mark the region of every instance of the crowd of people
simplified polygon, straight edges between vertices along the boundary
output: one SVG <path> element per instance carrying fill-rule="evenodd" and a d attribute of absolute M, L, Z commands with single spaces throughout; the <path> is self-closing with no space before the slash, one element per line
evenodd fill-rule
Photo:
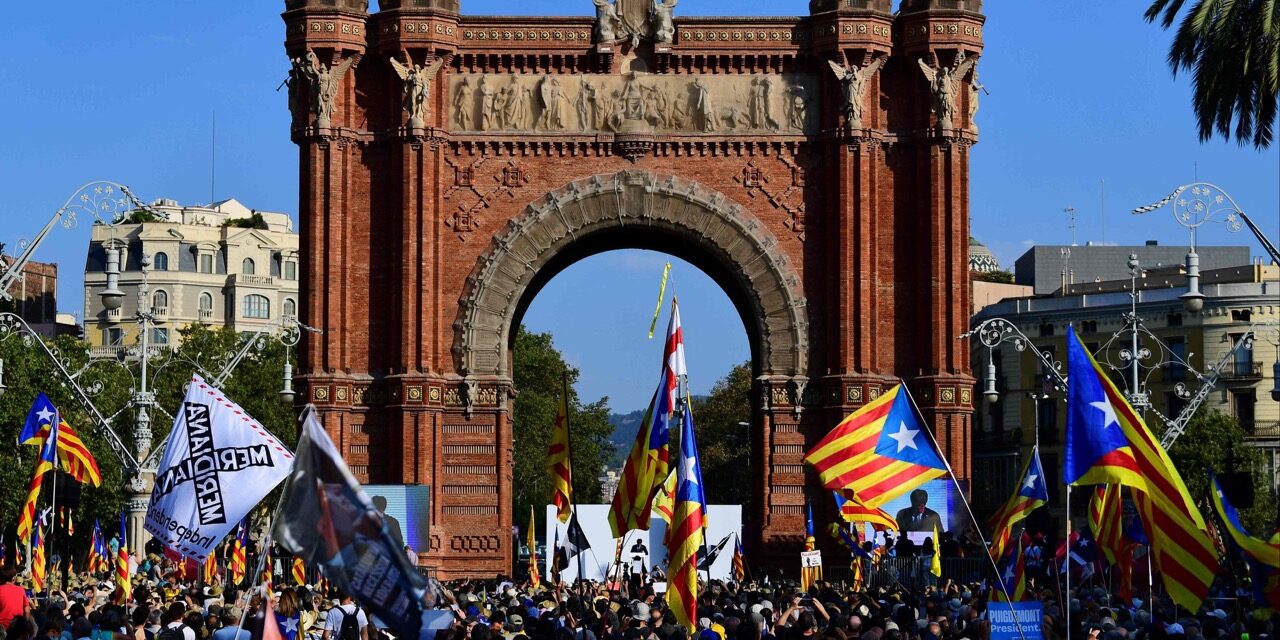
<path fill-rule="evenodd" d="M 806 591 L 786 578 L 756 582 L 708 581 L 698 597 L 698 627 L 690 632 L 676 623 L 673 613 L 665 607 L 660 575 L 609 587 L 592 583 L 542 584 L 504 580 L 434 583 L 440 608 L 449 610 L 450 625 L 436 632 L 435 640 L 991 640 L 987 611 L 1008 605 L 993 600 L 989 585 L 941 580 L 938 585 L 910 591 L 900 586 L 862 590 L 843 583 L 819 581 Z M 6 640 L 251 640 L 262 638 L 267 613 L 262 589 L 238 589 L 180 579 L 175 563 L 152 556 L 143 561 L 127 602 L 120 604 L 111 581 L 88 575 L 68 576 L 68 587 L 59 589 L 61 576 L 53 575 L 47 593 L 31 594 L 27 577 L 11 567 L 0 568 L 0 623 Z M 1038 634 L 1045 640 L 1270 640 L 1279 619 L 1249 604 L 1247 596 L 1211 599 L 1196 616 L 1175 608 L 1167 598 L 1121 600 L 1107 589 L 1085 584 L 1063 595 L 1060 584 L 1031 590 L 1033 597 L 1042 601 L 1044 614 Z M 389 635 L 349 597 L 317 586 L 282 586 L 287 578 L 281 572 L 270 595 L 272 614 L 284 640 L 378 640 Z"/>

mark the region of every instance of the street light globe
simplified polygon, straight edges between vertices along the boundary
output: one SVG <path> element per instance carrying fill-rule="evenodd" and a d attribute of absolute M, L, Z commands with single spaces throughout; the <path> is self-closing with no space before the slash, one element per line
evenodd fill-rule
<path fill-rule="evenodd" d="M 1000 393 L 993 388 L 990 388 L 984 392 L 984 398 L 988 404 L 994 404 L 998 402 Z"/>
<path fill-rule="evenodd" d="M 112 311 L 120 309 L 123 303 L 124 292 L 114 287 L 111 287 L 103 290 L 100 294 L 101 301 L 105 309 Z"/>
<path fill-rule="evenodd" d="M 1186 310 L 1191 313 L 1198 313 L 1203 309 L 1204 301 L 1206 296 L 1198 291 L 1190 291 L 1179 296 L 1183 303 Z"/>
<path fill-rule="evenodd" d="M 1280 360 L 1277 360 L 1273 365 L 1273 387 L 1270 392 L 1271 398 L 1275 401 L 1280 402 Z M 0 392 L 2 392 L 3 386 L 2 380 L 0 383 Z"/>
<path fill-rule="evenodd" d="M 279 397 L 281 401 L 288 404 L 292 403 L 295 397 L 295 393 L 292 389 L 288 388 L 284 388 L 278 392 Z"/>

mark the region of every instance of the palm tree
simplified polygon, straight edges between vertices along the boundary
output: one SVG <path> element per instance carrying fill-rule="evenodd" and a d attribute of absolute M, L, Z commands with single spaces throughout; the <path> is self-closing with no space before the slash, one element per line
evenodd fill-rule
<path fill-rule="evenodd" d="M 1277 95 L 1280 91 L 1280 0 L 1195 0 L 1179 25 L 1168 55 L 1168 61 L 1175 75 L 1180 71 L 1192 71 L 1194 84 L 1193 104 L 1201 141 L 1210 139 L 1216 133 L 1230 140 L 1234 118 L 1234 134 L 1239 144 L 1243 145 L 1250 141 L 1259 150 L 1268 148 L 1273 141 L 1277 114 Z M 1169 29 L 1188 0 L 1154 0 L 1144 15 L 1148 23 L 1159 19 L 1163 28 Z"/>

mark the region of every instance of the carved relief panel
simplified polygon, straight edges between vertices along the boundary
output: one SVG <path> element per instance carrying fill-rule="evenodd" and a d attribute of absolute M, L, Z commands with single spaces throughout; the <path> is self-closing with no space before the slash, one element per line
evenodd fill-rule
<path fill-rule="evenodd" d="M 449 78 L 449 124 L 452 130 L 466 132 L 498 132 L 503 131 L 585 133 L 645 130 L 677 134 L 810 134 L 816 130 L 819 81 L 813 74 L 744 74 L 728 76 L 668 76 L 636 72 L 618 76 L 590 75 L 455 74 Z"/>

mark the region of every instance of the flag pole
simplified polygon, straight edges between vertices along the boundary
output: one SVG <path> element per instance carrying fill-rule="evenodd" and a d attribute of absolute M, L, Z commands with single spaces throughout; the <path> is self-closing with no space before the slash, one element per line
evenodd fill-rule
<path fill-rule="evenodd" d="M 562 372 L 562 399 L 565 412 L 565 424 L 566 446 L 568 450 L 568 459 L 570 471 L 569 489 L 571 510 L 570 528 L 566 534 L 572 537 L 572 526 L 577 517 L 576 500 L 576 492 L 573 487 L 574 474 L 572 438 L 571 431 L 568 372 L 567 367 Z M 580 549 L 576 555 L 578 568 L 577 579 L 580 584 L 585 579 L 582 553 Z"/>
<path fill-rule="evenodd" d="M 905 380 L 898 378 L 902 391 L 910 401 L 913 408 L 925 428 L 923 429 L 939 458 L 943 463 L 948 476 L 951 480 L 973 524 L 983 546 L 984 553 L 996 575 L 996 583 L 1006 598 L 1006 604 L 1017 628 L 1021 640 L 1028 640 L 1012 603 L 1012 598 L 1005 585 L 998 564 L 991 554 L 989 545 L 973 512 L 964 491 L 960 486 L 953 470 L 946 456 L 941 454 L 937 441 L 932 432 L 925 423 L 922 412 L 909 390 Z M 940 540 L 935 542 L 935 553 L 941 553 Z"/>
<path fill-rule="evenodd" d="M 1066 528 L 1066 553 L 1063 560 L 1066 571 L 1064 595 L 1064 608 L 1067 638 L 1071 637 L 1071 551 L 1071 542 L 1070 538 L 1072 531 L 1071 509 L 1070 507 L 1071 501 L 1072 485 L 1068 483 L 1065 486 Z"/>

